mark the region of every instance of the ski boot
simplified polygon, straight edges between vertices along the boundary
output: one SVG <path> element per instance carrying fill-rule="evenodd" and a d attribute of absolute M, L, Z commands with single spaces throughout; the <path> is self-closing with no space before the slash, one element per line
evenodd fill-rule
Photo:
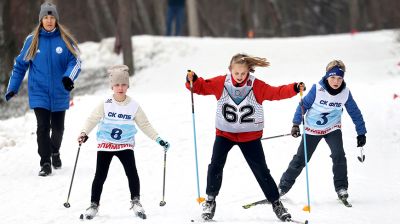
<path fill-rule="evenodd" d="M 288 192 L 280 188 L 278 188 L 279 196 L 281 197 L 283 196 Z"/>
<path fill-rule="evenodd" d="M 208 221 L 206 220 L 211 220 L 214 216 L 216 208 L 216 203 L 214 198 L 212 199 L 209 197 L 203 205 L 203 212 L 201 216 L 203 220 Z"/>
<path fill-rule="evenodd" d="M 282 221 L 289 221 L 291 220 L 291 216 L 290 213 L 288 213 L 287 209 L 284 207 L 280 200 L 276 200 L 276 201 L 272 203 L 272 206 L 273 210 L 279 220 L 280 219 Z"/>
<path fill-rule="evenodd" d="M 339 199 L 342 200 L 347 200 L 348 196 L 349 196 L 347 190 L 343 188 L 343 189 L 338 190 L 337 193 Z"/>
<path fill-rule="evenodd" d="M 139 197 L 134 197 L 131 202 L 131 206 L 130 210 L 131 209 L 134 211 L 135 215 L 142 219 L 146 219 L 147 217 L 143 208 L 140 202 L 140 201 Z"/>
<path fill-rule="evenodd" d="M 40 173 L 39 171 L 39 176 L 44 176 L 42 177 L 50 175 L 52 173 L 52 169 L 50 163 L 44 163 L 42 167 L 41 168 Z"/>
<path fill-rule="evenodd" d="M 347 199 L 348 199 L 349 196 L 347 190 L 345 189 L 341 189 L 337 191 L 337 194 L 340 201 L 347 207 L 352 207 L 352 204 L 349 203 Z"/>
<path fill-rule="evenodd" d="M 60 157 L 60 153 L 52 153 L 51 157 L 52 159 L 52 164 L 55 170 L 56 169 L 61 169 L 62 165 L 62 163 Z"/>
<path fill-rule="evenodd" d="M 95 202 L 91 202 L 90 207 L 86 209 L 86 211 L 84 217 L 89 220 L 93 219 L 96 215 L 98 212 L 99 205 Z"/>

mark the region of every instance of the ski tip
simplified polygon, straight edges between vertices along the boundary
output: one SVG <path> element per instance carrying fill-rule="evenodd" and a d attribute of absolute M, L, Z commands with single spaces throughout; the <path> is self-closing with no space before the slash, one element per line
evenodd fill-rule
<path fill-rule="evenodd" d="M 81 213 L 79 219 L 83 220 L 84 219 L 84 215 L 82 214 Z"/>

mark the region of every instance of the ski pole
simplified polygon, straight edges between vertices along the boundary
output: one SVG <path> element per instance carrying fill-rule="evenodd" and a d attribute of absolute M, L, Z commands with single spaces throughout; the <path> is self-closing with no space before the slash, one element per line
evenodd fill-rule
<path fill-rule="evenodd" d="M 197 184 L 197 199 L 196 199 L 199 204 L 204 201 L 205 201 L 205 198 L 201 197 L 200 196 L 199 177 L 198 170 L 198 166 L 197 147 L 196 134 L 195 117 L 194 106 L 193 87 L 193 82 L 194 81 L 190 80 L 191 102 L 192 108 L 192 119 L 193 127 L 194 141 L 195 159 L 196 170 Z M 188 70 L 188 74 L 193 74 L 191 70 Z"/>
<path fill-rule="evenodd" d="M 165 186 L 166 170 L 166 162 L 167 150 L 164 150 L 164 165 L 163 180 L 163 192 L 162 201 L 160 201 L 160 206 L 164 206 L 166 203 L 164 199 L 165 195 Z"/>
<path fill-rule="evenodd" d="M 76 158 L 74 167 L 72 176 L 70 185 L 68 195 L 67 200 L 64 204 L 64 207 L 69 208 L 70 206 L 69 200 L 71 191 L 74 178 L 76 168 L 79 155 L 80 151 L 81 143 L 79 143 L 79 145 Z"/>
<path fill-rule="evenodd" d="M 266 140 L 276 138 L 283 137 L 291 135 L 290 133 L 286 133 L 288 134 L 284 134 L 272 136 L 261 138 L 261 140 Z"/>
<path fill-rule="evenodd" d="M 303 95 L 303 89 L 304 89 L 303 85 L 300 85 L 299 90 L 300 88 L 300 92 L 301 102 L 300 100 L 302 116 L 303 132 L 303 137 L 304 151 L 304 155 L 306 171 L 306 179 L 307 193 L 308 205 L 303 208 L 304 211 L 308 211 L 309 213 L 311 212 L 310 203 L 309 183 L 308 170 L 308 162 L 307 149 L 306 138 L 305 127 L 304 114 Z"/>

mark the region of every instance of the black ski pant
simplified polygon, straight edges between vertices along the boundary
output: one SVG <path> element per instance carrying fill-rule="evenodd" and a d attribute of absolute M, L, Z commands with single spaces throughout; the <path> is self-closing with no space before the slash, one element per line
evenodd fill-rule
<path fill-rule="evenodd" d="M 211 162 L 208 167 L 207 183 L 206 194 L 212 196 L 218 196 L 222 183 L 223 173 L 223 169 L 225 165 L 228 153 L 234 145 L 238 145 L 245 159 L 253 173 L 265 196 L 271 203 L 279 199 L 279 194 L 277 186 L 271 175 L 266 163 L 265 157 L 260 139 L 247 142 L 234 142 L 226 138 L 217 135 L 213 147 Z"/>
<path fill-rule="evenodd" d="M 37 133 L 38 152 L 41 158 L 40 161 L 40 166 L 46 163 L 51 163 L 51 153 L 59 153 L 60 148 L 62 141 L 64 130 L 65 111 L 52 112 L 46 109 L 40 108 L 34 108 L 35 113 L 37 121 L 37 128 L 36 135 Z"/>
<path fill-rule="evenodd" d="M 131 197 L 132 198 L 140 196 L 140 184 L 135 162 L 134 151 L 129 149 L 130 150 L 125 150 L 112 152 L 104 151 L 97 151 L 97 160 L 95 176 L 92 185 L 91 198 L 91 202 L 95 202 L 95 203 L 99 204 L 101 195 L 103 189 L 103 185 L 107 177 L 109 167 L 113 157 L 114 156 L 118 157 L 124 168 L 126 176 L 127 176 L 128 180 Z"/>
<path fill-rule="evenodd" d="M 334 175 L 333 178 L 335 189 L 337 191 L 341 189 L 348 189 L 347 163 L 343 146 L 342 134 L 341 130 L 336 130 L 325 135 L 310 135 L 306 134 L 307 160 L 307 162 L 310 161 L 312 155 L 321 139 L 324 138 L 328 145 L 331 151 L 331 158 L 333 163 L 332 170 Z M 297 177 L 298 177 L 305 166 L 304 149 L 304 138 L 302 135 L 302 140 L 298 148 L 297 154 L 293 156 L 293 158 L 289 165 L 287 169 L 283 174 L 281 178 L 279 186 L 283 191 L 288 192 L 294 184 Z"/>

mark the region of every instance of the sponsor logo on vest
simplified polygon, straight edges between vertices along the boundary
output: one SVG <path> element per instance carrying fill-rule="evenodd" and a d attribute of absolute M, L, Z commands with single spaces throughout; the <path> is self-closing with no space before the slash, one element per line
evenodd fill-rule
<path fill-rule="evenodd" d="M 341 124 L 337 124 L 324 130 L 319 130 L 313 129 L 309 127 L 305 127 L 305 131 L 309 132 L 310 133 L 320 135 L 324 135 L 332 131 L 337 129 L 341 129 Z"/>
<path fill-rule="evenodd" d="M 325 100 L 324 100 L 320 100 L 319 104 L 320 102 L 320 104 L 332 107 L 341 107 L 341 104 L 343 103 L 333 102 L 328 103 L 330 102 Z"/>
<path fill-rule="evenodd" d="M 113 117 L 117 118 L 115 117 L 121 118 L 126 120 L 130 120 L 131 119 L 131 115 L 125 114 L 119 114 L 115 112 L 108 112 L 108 117 Z"/>
<path fill-rule="evenodd" d="M 106 149 L 112 149 L 117 150 L 127 148 L 133 148 L 133 144 L 122 144 L 106 143 L 99 143 L 97 147 L 97 148 L 101 149 L 99 148 Z"/>

